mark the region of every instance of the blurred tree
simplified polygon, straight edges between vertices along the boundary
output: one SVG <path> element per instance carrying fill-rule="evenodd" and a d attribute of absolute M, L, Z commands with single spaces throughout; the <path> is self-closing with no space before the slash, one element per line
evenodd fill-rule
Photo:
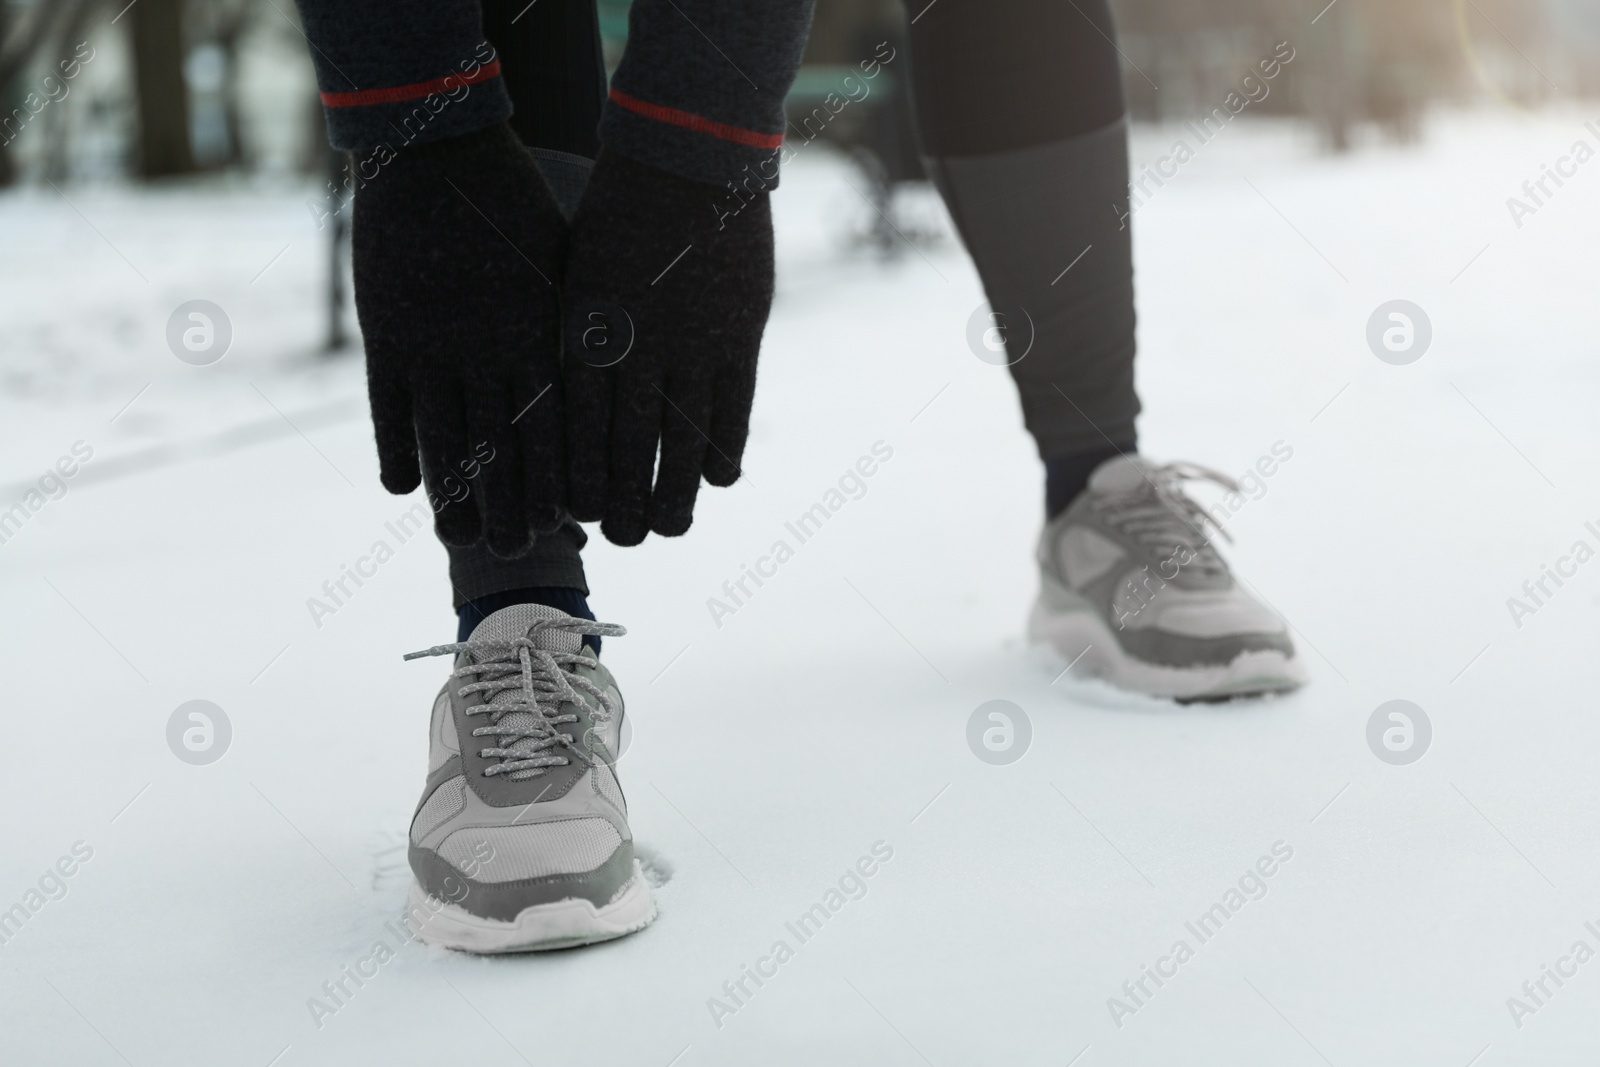
<path fill-rule="evenodd" d="M 210 104 L 213 110 L 220 112 L 221 148 L 202 161 L 209 168 L 250 167 L 255 161 L 249 157 L 250 145 L 241 120 L 239 62 L 241 43 L 254 26 L 258 8 L 256 0 L 190 0 L 185 20 L 186 38 L 189 42 L 187 71 L 192 69 L 197 54 L 213 55 L 220 66 L 220 85 L 202 90 L 189 77 L 190 103 Z M 200 145 L 193 145 L 191 149 L 200 155 Z"/>
<path fill-rule="evenodd" d="M 17 16 L 0 0 L 0 96 L 0 119 L 16 119 L 18 107 L 26 93 L 22 86 L 22 74 L 42 56 L 54 56 L 62 51 L 60 45 L 63 40 L 76 40 L 70 35 L 80 32 L 100 0 L 60 0 L 60 2 L 34 5 L 25 16 Z M 9 136 L 0 147 L 0 185 L 12 184 L 16 177 L 15 158 L 11 150 Z"/>
<path fill-rule="evenodd" d="M 188 92 L 184 77 L 183 0 L 138 0 L 127 11 L 130 18 L 138 131 L 137 167 L 139 176 L 146 179 L 192 173 L 197 170 L 190 143 Z"/>
<path fill-rule="evenodd" d="M 65 179 L 68 172 L 68 156 L 72 127 L 72 111 L 61 108 L 55 108 L 43 114 L 45 145 L 44 153 L 44 175 L 55 182 Z M 61 34 L 48 54 L 57 55 L 73 54 L 77 43 L 86 40 L 88 28 L 100 9 L 100 0 L 80 0 L 75 4 L 61 4 L 67 11 Z"/>
<path fill-rule="evenodd" d="M 1320 16 L 1317 34 L 1308 34 L 1303 50 L 1307 65 L 1301 69 L 1306 76 L 1302 83 L 1309 91 L 1305 93 L 1307 111 L 1319 130 L 1327 147 L 1338 153 L 1350 149 L 1352 124 L 1356 117 L 1359 39 L 1353 3 L 1336 3 Z"/>

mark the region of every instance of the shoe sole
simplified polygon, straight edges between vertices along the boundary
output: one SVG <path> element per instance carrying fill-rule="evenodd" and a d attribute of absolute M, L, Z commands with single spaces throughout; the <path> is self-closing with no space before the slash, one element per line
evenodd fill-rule
<path fill-rule="evenodd" d="M 636 860 L 633 876 L 618 898 L 600 908 L 579 897 L 529 906 L 511 920 L 498 920 L 475 915 L 452 903 L 430 900 L 420 885 L 412 881 L 408 904 L 414 915 L 418 907 L 431 915 L 418 931 L 418 938 L 427 944 L 478 954 L 496 954 L 563 949 L 610 940 L 638 931 L 652 922 L 658 913 L 649 886 Z"/>
<path fill-rule="evenodd" d="M 1287 656 L 1275 650 L 1247 651 L 1225 665 L 1178 668 L 1154 664 L 1127 655 L 1111 630 L 1087 602 L 1081 610 L 1055 611 L 1037 600 L 1030 614 L 1028 633 L 1032 641 L 1049 644 L 1056 652 L 1084 668 L 1082 672 L 1128 690 L 1184 702 L 1218 701 L 1292 691 L 1309 680 L 1299 656 Z"/>

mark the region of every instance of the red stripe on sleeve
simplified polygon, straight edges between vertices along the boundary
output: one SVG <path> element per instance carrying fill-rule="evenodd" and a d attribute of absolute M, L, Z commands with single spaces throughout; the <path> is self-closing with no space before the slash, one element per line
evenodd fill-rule
<path fill-rule="evenodd" d="M 728 141 L 757 148 L 772 149 L 780 148 L 783 143 L 783 134 L 770 135 L 715 121 L 693 113 L 642 101 L 612 88 L 609 95 L 612 102 L 625 109 L 650 119 L 707 134 Z"/>
<path fill-rule="evenodd" d="M 320 94 L 322 105 L 331 108 L 356 107 L 390 103 L 397 103 L 420 99 L 436 93 L 447 93 L 461 85 L 472 85 L 499 77 L 501 72 L 500 60 L 495 59 L 472 72 L 449 75 L 445 77 L 398 87 L 335 93 L 324 92 Z"/>

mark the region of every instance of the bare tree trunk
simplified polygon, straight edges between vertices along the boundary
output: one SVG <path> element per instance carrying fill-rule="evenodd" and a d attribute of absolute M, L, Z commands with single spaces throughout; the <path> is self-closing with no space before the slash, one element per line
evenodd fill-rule
<path fill-rule="evenodd" d="M 183 72 L 184 52 L 182 30 L 183 0 L 139 0 L 128 12 L 131 17 L 139 134 L 138 173 L 144 179 L 195 172 L 196 168 L 190 146 L 187 92 Z"/>

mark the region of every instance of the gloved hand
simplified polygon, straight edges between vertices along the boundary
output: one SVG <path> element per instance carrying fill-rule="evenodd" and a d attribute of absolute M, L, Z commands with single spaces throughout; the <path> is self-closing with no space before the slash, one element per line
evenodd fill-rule
<path fill-rule="evenodd" d="M 366 348 L 369 393 L 383 485 L 392 493 L 409 494 L 425 478 L 441 538 L 449 545 L 468 546 L 484 536 L 491 551 L 506 558 L 526 553 L 535 533 L 560 526 L 566 501 L 558 294 L 567 225 L 534 161 L 507 124 L 500 124 L 465 135 L 402 149 L 356 190 L 352 224 L 352 252 L 356 303 Z"/>
<path fill-rule="evenodd" d="M 683 178 L 602 149 L 573 220 L 571 250 L 563 287 L 569 507 L 579 521 L 601 520 L 604 536 L 620 546 L 640 543 L 649 531 L 674 537 L 688 530 L 701 477 L 719 487 L 736 481 L 747 436 L 759 345 L 773 296 L 773 236 L 766 192 L 736 198 L 730 190 Z"/>

